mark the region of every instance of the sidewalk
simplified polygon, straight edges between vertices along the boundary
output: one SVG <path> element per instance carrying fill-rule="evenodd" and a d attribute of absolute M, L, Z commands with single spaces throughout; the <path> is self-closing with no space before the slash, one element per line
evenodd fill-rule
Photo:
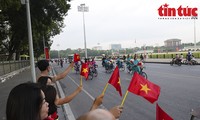
<path fill-rule="evenodd" d="M 29 67 L 18 71 L 15 71 L 15 73 L 10 74 L 6 76 L 5 74 L 4 77 L 4 79 L 0 81 L 0 107 L 1 105 L 0 114 L 0 119 L 2 120 L 6 120 L 6 105 L 8 96 L 12 88 L 13 88 L 17 85 L 21 83 L 31 81 L 30 76 L 31 76 L 31 72 Z M 1 76 L 1 80 L 2 78 L 3 76 Z"/>
<path fill-rule="evenodd" d="M 31 76 L 31 72 L 30 67 L 26 67 L 28 68 L 25 68 L 18 70 L 6 75 L 2 76 L 0 76 L 1 80 L 0 81 L 0 107 L 1 105 L 0 114 L 0 120 L 6 120 L 6 105 L 8 96 L 12 88 L 13 88 L 17 85 L 22 83 L 30 81 L 32 82 Z M 60 106 L 58 107 L 58 111 L 59 119 L 62 120 L 66 120 L 65 113 L 64 114 L 62 106 Z M 39 72 L 38 68 L 36 68 L 36 76 L 38 76 Z"/>

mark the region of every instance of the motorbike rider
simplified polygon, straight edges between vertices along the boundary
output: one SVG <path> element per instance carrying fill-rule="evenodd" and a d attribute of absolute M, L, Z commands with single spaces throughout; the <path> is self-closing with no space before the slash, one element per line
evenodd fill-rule
<path fill-rule="evenodd" d="M 181 53 L 179 57 L 179 60 L 182 61 L 183 59 L 183 54 Z"/>
<path fill-rule="evenodd" d="M 192 55 L 191 50 L 190 52 L 189 50 L 186 56 L 187 60 L 189 64 L 193 64 L 191 63 Z"/>
<path fill-rule="evenodd" d="M 79 66 L 80 68 L 79 61 L 78 61 L 74 63 L 74 67 L 76 71 L 79 71 Z"/>
<path fill-rule="evenodd" d="M 144 59 L 144 57 L 142 53 L 141 53 L 140 57 L 140 61 L 143 61 Z"/>
<path fill-rule="evenodd" d="M 117 65 L 120 69 L 122 67 L 122 63 L 118 55 L 116 62 Z"/>
<path fill-rule="evenodd" d="M 103 54 L 102 61 L 102 65 L 104 68 L 105 64 L 106 56 L 104 55 Z"/>
<path fill-rule="evenodd" d="M 132 71 L 136 71 L 136 72 L 140 73 L 141 70 L 139 65 L 138 67 L 139 60 L 138 62 L 137 55 L 136 53 L 134 56 L 133 66 L 132 67 Z"/>
<path fill-rule="evenodd" d="M 134 61 L 130 60 L 130 64 L 129 69 L 131 69 L 131 71 L 140 73 L 141 69 L 140 70 L 140 66 L 138 66 L 139 60 L 138 62 L 137 55 L 136 53 L 134 56 L 134 60 L 132 60 Z"/>

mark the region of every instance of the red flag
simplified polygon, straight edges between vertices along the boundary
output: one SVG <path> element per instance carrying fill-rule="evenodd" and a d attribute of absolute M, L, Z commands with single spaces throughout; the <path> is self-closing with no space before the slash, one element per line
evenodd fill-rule
<path fill-rule="evenodd" d="M 166 112 L 162 110 L 158 104 L 156 104 L 156 120 L 172 120 L 174 119 L 170 117 Z"/>
<path fill-rule="evenodd" d="M 80 55 L 76 53 L 74 55 L 74 62 L 76 62 L 80 61 Z"/>
<path fill-rule="evenodd" d="M 160 92 L 160 87 L 157 85 L 147 80 L 136 72 L 134 72 L 134 74 L 132 78 L 131 82 L 129 86 L 128 91 L 133 93 L 137 95 L 139 95 L 143 97 L 150 102 L 153 103 L 158 99 Z"/>
<path fill-rule="evenodd" d="M 83 63 L 81 68 L 81 72 L 80 75 L 84 76 L 87 80 L 89 72 L 88 64 L 84 63 Z"/>
<path fill-rule="evenodd" d="M 120 96 L 122 96 L 122 93 L 120 83 L 120 79 L 119 70 L 117 66 L 116 67 L 113 73 L 108 82 L 109 83 L 115 87 L 118 92 L 119 92 Z"/>
<path fill-rule="evenodd" d="M 47 47 L 43 48 L 45 49 L 45 56 L 46 60 L 49 60 L 49 51 Z"/>

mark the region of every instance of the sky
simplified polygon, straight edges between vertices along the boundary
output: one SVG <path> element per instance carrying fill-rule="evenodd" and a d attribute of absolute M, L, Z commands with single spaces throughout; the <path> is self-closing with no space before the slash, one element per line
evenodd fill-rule
<path fill-rule="evenodd" d="M 158 19 L 162 17 L 158 13 L 158 8 L 166 3 L 168 4 L 168 8 L 173 8 L 178 9 L 180 5 L 184 8 L 188 7 L 191 8 L 196 8 L 198 9 L 196 13 L 200 15 L 200 0 L 122 0 L 104 0 L 106 1 L 98 0 L 73 0 L 69 3 L 71 4 L 71 8 L 68 12 L 68 14 L 65 18 L 64 22 L 65 26 L 60 34 L 52 38 L 53 43 L 50 50 L 64 50 L 68 48 L 75 49 L 79 48 L 84 49 L 84 41 L 83 18 L 83 13 L 78 11 L 78 6 L 84 3 L 89 9 L 89 11 L 84 13 L 85 24 L 86 46 L 90 49 L 96 46 L 102 46 L 103 49 L 109 49 L 110 44 L 121 44 L 122 48 L 129 48 L 145 46 L 163 46 L 165 40 L 175 38 L 181 39 L 183 43 L 194 43 L 196 37 L 196 42 L 200 42 L 200 19 L 188 19 L 189 17 L 181 17 L 186 19 L 166 19 L 168 20 Z M 180 18 L 177 12 L 175 18 Z M 166 18 L 171 18 L 173 17 L 166 16 Z"/>

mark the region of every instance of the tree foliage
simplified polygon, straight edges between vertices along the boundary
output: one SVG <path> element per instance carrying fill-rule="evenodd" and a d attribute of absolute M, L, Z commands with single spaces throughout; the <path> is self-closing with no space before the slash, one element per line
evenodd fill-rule
<path fill-rule="evenodd" d="M 71 1 L 69 0 L 30 0 L 30 8 L 32 27 L 33 44 L 35 57 L 39 57 L 44 51 L 43 39 L 45 40 L 45 44 L 48 48 L 49 47 L 51 46 L 52 42 L 51 38 L 56 35 L 59 34 L 64 26 L 64 18 L 67 14 L 67 13 L 70 8 L 70 4 L 67 3 Z M 23 54 L 28 54 L 28 40 L 27 25 L 26 6 L 21 4 L 19 0 L 1 0 L 0 3 L 0 11 L 1 9 L 0 16 L 0 47 L 6 51 L 9 55 L 8 59 L 11 59 L 12 54 L 15 53 L 18 55 Z"/>

